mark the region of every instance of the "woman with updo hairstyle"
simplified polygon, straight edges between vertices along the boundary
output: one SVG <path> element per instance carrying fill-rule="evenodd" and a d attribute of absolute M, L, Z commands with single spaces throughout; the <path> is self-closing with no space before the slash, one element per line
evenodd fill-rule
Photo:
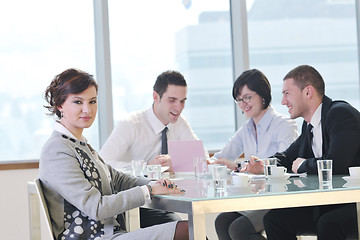
<path fill-rule="evenodd" d="M 56 115 L 61 120 L 61 112 L 57 108 L 57 106 L 61 106 L 65 101 L 68 94 L 73 94 L 80 93 L 86 90 L 89 86 L 94 86 L 97 94 L 98 90 L 98 86 L 92 75 L 89 74 L 76 69 L 68 69 L 55 77 L 51 83 L 47 88 L 44 94 L 46 100 L 50 106 L 44 106 L 50 111 L 50 115 Z"/>
<path fill-rule="evenodd" d="M 170 194 L 179 194 L 185 190 L 180 189 L 168 179 L 154 180 L 134 177 L 118 171 L 107 165 L 90 145 L 82 134 L 84 129 L 90 127 L 95 119 L 97 111 L 97 102 L 98 86 L 92 75 L 77 69 L 68 69 L 56 76 L 51 82 L 44 93 L 44 97 L 48 104 L 45 108 L 49 111 L 48 115 L 56 116 L 53 133 L 43 147 L 40 158 L 39 176 L 50 215 L 54 239 L 69 239 L 73 240 L 94 239 L 175 239 L 188 239 L 188 221 L 177 221 L 140 229 L 132 232 L 127 232 L 124 217 L 124 211 L 139 207 L 151 201 L 153 195 Z"/>
<path fill-rule="evenodd" d="M 249 160 L 251 156 L 257 156 L 264 158 L 271 156 L 278 152 L 286 150 L 291 143 L 298 137 L 297 126 L 296 122 L 288 117 L 278 113 L 275 110 L 271 105 L 271 87 L 269 82 L 265 75 L 260 71 L 256 69 L 252 69 L 243 72 L 236 80 L 233 85 L 232 95 L 236 103 L 248 119 L 236 132 L 219 152 L 215 153 L 212 158 L 214 164 L 223 164 L 232 170 L 238 170 L 236 161 L 240 156 L 244 155 L 245 159 Z M 215 225 L 217 234 L 220 240 L 227 239 L 244 239 L 248 240 L 265 239 L 262 234 L 264 228 L 262 218 L 268 210 L 261 210 L 259 211 L 250 211 L 222 213 L 216 218 Z M 246 171 L 245 167 L 242 171 Z"/>

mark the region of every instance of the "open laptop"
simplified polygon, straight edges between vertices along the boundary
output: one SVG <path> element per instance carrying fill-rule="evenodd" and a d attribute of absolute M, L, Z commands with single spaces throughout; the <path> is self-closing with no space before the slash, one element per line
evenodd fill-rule
<path fill-rule="evenodd" d="M 174 172 L 194 172 L 193 159 L 195 157 L 205 157 L 205 154 L 202 140 L 184 140 L 170 141 L 169 139 L 168 144 L 168 152 L 171 157 L 173 166 Z"/>

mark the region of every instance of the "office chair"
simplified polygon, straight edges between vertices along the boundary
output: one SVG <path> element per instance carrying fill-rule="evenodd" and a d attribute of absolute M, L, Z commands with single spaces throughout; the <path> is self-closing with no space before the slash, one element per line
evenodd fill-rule
<path fill-rule="evenodd" d="M 50 217 L 46 202 L 42 188 L 40 179 L 35 179 L 34 182 L 28 182 L 29 205 L 30 225 L 30 240 L 50 239 L 54 239 Z"/>

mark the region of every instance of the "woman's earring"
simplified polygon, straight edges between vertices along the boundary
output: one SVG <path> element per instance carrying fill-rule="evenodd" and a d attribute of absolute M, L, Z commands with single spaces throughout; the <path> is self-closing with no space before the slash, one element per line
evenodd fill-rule
<path fill-rule="evenodd" d="M 262 102 L 263 104 L 264 106 L 265 104 L 265 100 L 264 98 Z"/>
<path fill-rule="evenodd" d="M 63 113 L 64 112 L 60 111 L 61 115 L 60 118 L 63 118 Z"/>

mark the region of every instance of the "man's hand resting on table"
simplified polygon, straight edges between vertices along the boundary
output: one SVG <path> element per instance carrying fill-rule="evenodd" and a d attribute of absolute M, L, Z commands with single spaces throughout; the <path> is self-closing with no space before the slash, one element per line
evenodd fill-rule
<path fill-rule="evenodd" d="M 173 174 L 174 173 L 171 159 L 170 155 L 166 154 L 167 155 L 159 155 L 157 156 L 152 160 L 148 162 L 148 165 L 152 165 L 159 164 L 163 167 L 170 167 L 166 170 L 171 174 Z"/>

